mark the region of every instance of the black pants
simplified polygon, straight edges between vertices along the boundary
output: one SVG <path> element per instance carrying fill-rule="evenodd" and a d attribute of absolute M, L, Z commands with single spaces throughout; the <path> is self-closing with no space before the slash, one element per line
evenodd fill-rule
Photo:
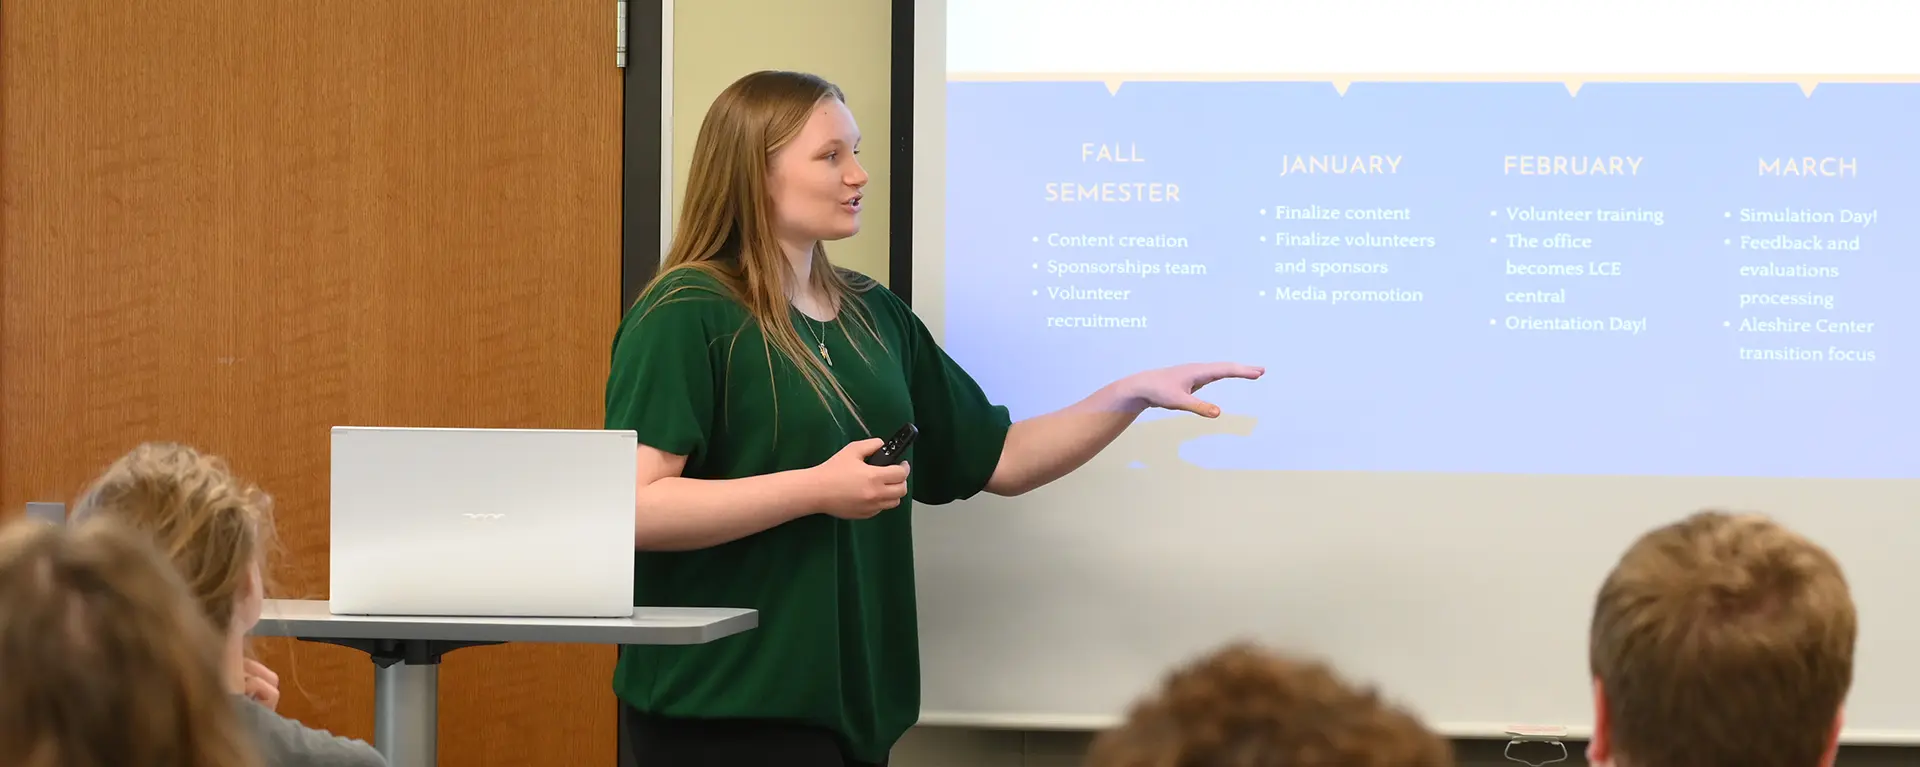
<path fill-rule="evenodd" d="M 622 705 L 622 723 L 635 767 L 886 767 L 885 759 L 875 766 L 846 757 L 833 733 L 825 729 L 793 723 L 756 720 L 706 720 L 666 718 L 644 713 Z"/>

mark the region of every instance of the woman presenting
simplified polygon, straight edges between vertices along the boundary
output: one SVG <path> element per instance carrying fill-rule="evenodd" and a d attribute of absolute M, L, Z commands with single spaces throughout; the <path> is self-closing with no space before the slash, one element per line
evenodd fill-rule
<path fill-rule="evenodd" d="M 861 137 L 839 89 L 813 75 L 762 71 L 735 81 L 710 107 L 697 138 L 680 222 L 660 272 L 623 319 L 614 341 L 605 426 L 639 433 L 635 597 L 640 605 L 746 607 L 761 611 L 758 629 L 706 645 L 623 647 L 614 679 L 629 738 L 640 767 L 714 765 L 805 767 L 884 764 L 890 748 L 919 717 L 919 661 L 910 507 L 913 502 L 941 504 L 985 492 L 1012 496 L 1040 487 L 1084 465 L 1150 406 L 1217 417 L 1219 409 L 1193 396 L 1201 386 L 1226 378 L 1259 378 L 1262 369 L 1232 364 L 1195 364 L 1143 372 L 1112 383 L 1065 410 L 1014 423 L 939 346 L 903 301 L 865 276 L 830 265 L 821 243 L 856 234 L 867 175 L 856 158 Z M 920 430 L 907 463 L 875 467 L 864 462 L 892 432 L 909 422 Z"/>

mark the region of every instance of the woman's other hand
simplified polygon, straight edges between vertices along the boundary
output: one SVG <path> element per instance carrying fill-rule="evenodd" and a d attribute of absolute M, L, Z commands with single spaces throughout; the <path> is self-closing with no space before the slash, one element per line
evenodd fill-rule
<path fill-rule="evenodd" d="M 871 438 L 849 444 L 830 458 L 811 470 L 821 499 L 822 511 L 842 519 L 866 519 L 898 506 L 908 491 L 907 481 L 910 471 L 905 461 L 893 466 L 871 466 L 864 461 L 885 443 L 881 438 Z"/>
<path fill-rule="evenodd" d="M 1221 411 L 1217 405 L 1199 399 L 1194 394 L 1206 385 L 1229 378 L 1256 380 L 1264 374 L 1264 368 L 1226 362 L 1192 363 L 1141 372 L 1125 380 L 1125 391 L 1144 406 L 1189 412 L 1208 418 L 1218 417 Z"/>

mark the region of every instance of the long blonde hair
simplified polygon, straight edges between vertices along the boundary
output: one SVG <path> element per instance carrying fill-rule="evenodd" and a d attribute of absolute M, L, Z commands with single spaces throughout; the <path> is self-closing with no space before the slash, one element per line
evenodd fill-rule
<path fill-rule="evenodd" d="M 801 133 L 816 106 L 826 99 L 846 101 L 841 88 L 815 75 L 784 71 L 760 71 L 742 77 L 722 92 L 709 108 L 696 139 L 681 216 L 660 270 L 643 295 L 678 270 L 693 269 L 714 277 L 760 328 L 764 343 L 791 361 L 826 407 L 830 391 L 865 430 L 859 410 L 826 365 L 807 349 L 789 312 L 790 267 L 775 234 L 773 205 L 768 183 L 771 156 Z M 877 342 L 880 338 L 861 302 L 851 298 L 876 286 L 873 280 L 832 266 L 823 245 L 815 243 L 808 282 Z M 654 301 L 656 307 L 687 286 L 676 286 Z"/>
<path fill-rule="evenodd" d="M 249 587 L 256 567 L 265 575 L 267 555 L 274 539 L 271 499 L 262 491 L 232 474 L 223 460 L 179 443 L 153 442 L 138 445 L 107 468 L 82 495 L 73 514 L 75 520 L 106 516 L 150 535 L 180 573 L 205 617 L 223 636 L 232 629 L 235 606 Z"/>
<path fill-rule="evenodd" d="M 0 763 L 22 767 L 258 767 L 260 757 L 223 682 L 220 638 L 202 618 L 183 581 L 143 534 L 108 520 L 87 520 L 69 528 L 22 517 L 0 527 L 0 670 Z"/>

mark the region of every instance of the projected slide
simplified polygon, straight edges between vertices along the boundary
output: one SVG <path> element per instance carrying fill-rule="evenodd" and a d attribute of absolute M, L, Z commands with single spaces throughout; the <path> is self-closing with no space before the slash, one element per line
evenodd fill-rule
<path fill-rule="evenodd" d="M 954 3 L 949 8 L 943 342 L 1021 417 L 1060 407 L 1128 371 L 1181 361 L 1228 359 L 1267 366 L 1267 379 L 1207 393 L 1254 428 L 1185 442 L 1178 459 L 1207 469 L 1869 477 L 1920 477 L 1920 332 L 1920 76 L 1920 51 L 1885 28 L 1896 3 L 1801 3 L 1802 13 L 1756 14 L 1731 4 L 1584 2 L 1372 2 L 1313 4 Z"/>

